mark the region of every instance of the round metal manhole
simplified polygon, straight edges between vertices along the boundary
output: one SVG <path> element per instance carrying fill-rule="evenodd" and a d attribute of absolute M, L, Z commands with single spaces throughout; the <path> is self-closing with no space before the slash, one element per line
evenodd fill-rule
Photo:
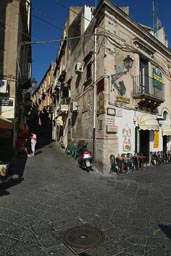
<path fill-rule="evenodd" d="M 81 225 L 83 226 L 77 226 L 67 230 L 64 234 L 63 241 L 64 239 L 65 244 L 71 247 L 71 248 L 86 249 L 90 249 L 95 247 L 104 242 L 105 238 L 105 236 L 103 232 L 97 228 L 86 225 Z"/>

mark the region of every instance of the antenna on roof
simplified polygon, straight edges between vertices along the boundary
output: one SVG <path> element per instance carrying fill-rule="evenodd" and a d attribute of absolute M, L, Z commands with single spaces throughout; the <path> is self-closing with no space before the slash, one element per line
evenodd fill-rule
<path fill-rule="evenodd" d="M 154 23 L 155 17 L 155 13 L 154 0 L 152 2 L 152 7 L 153 21 L 153 32 L 155 32 L 155 21 Z"/>
<path fill-rule="evenodd" d="M 157 5 L 156 5 L 154 0 L 153 1 L 153 32 L 156 33 L 162 26 L 161 22 L 158 17 L 158 9 Z"/>

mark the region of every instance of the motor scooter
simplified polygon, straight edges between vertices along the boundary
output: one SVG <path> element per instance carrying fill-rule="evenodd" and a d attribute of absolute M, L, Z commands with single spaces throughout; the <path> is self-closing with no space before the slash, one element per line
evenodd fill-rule
<path fill-rule="evenodd" d="M 84 145 L 79 149 L 78 154 L 79 154 L 78 158 L 78 161 L 79 167 L 87 171 L 88 173 L 92 168 L 92 162 L 93 156 L 92 154 L 87 148 L 88 143 Z"/>

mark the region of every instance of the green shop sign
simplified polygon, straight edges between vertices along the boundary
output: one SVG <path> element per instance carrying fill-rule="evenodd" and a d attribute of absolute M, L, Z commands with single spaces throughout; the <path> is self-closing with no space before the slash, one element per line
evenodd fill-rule
<path fill-rule="evenodd" d="M 162 90 L 163 86 L 162 79 L 162 74 L 159 69 L 153 69 L 153 86 L 161 90 Z"/>

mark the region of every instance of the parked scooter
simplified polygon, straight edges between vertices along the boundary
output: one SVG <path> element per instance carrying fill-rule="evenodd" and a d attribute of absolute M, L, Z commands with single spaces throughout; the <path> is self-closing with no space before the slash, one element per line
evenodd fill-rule
<path fill-rule="evenodd" d="M 92 154 L 87 148 L 88 143 L 84 145 L 79 149 L 78 154 L 79 154 L 78 159 L 78 163 L 80 167 L 88 172 L 92 169 L 92 162 L 93 156 Z"/>

